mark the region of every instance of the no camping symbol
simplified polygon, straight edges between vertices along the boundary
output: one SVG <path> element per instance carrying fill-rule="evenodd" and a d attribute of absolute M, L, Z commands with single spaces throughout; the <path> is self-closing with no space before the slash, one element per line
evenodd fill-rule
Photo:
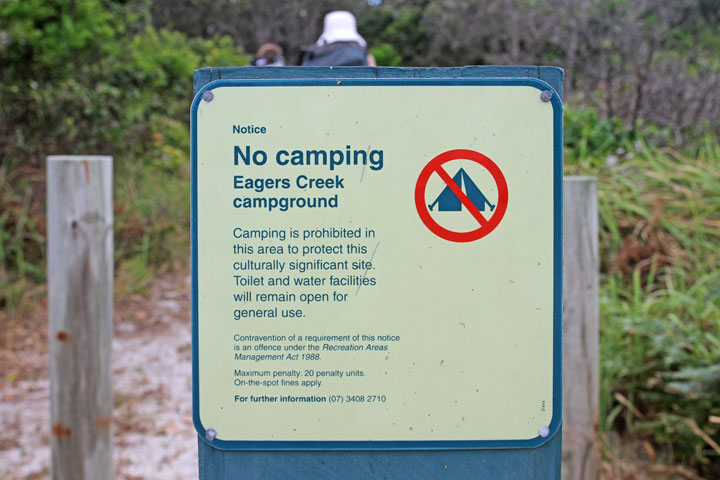
<path fill-rule="evenodd" d="M 415 192 L 415 204 L 420 218 L 430 231 L 443 239 L 455 242 L 471 242 L 484 237 L 493 231 L 499 224 L 507 210 L 508 200 L 508 187 L 502 171 L 490 158 L 476 151 L 464 149 L 457 149 L 444 152 L 432 159 L 422 170 L 417 180 Z M 490 173 L 497 187 L 497 197 L 495 205 L 490 201 L 462 167 L 451 177 L 446 168 L 448 163 L 455 160 L 469 160 L 478 164 Z M 479 226 L 468 231 L 457 231 L 443 227 L 431 214 L 430 211 L 459 212 L 464 208 Z M 429 204 L 425 201 L 428 182 L 433 174 L 437 174 L 444 181 L 445 186 L 435 200 Z"/>

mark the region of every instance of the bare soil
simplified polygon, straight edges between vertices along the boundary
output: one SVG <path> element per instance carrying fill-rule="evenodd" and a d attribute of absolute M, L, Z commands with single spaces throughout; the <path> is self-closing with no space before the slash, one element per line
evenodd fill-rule
<path fill-rule="evenodd" d="M 113 420 L 114 444 L 114 459 L 117 479 L 175 479 L 197 478 L 197 439 L 192 423 L 190 303 L 190 282 L 188 274 L 163 276 L 153 283 L 146 298 L 134 294 L 117 302 L 115 317 L 115 334 L 112 351 L 115 400 Z M 48 478 L 50 466 L 50 435 L 48 361 L 46 338 L 46 306 L 41 303 L 31 316 L 13 326 L 13 332 L 4 332 L 3 353 L 0 358 L 0 480 Z"/>

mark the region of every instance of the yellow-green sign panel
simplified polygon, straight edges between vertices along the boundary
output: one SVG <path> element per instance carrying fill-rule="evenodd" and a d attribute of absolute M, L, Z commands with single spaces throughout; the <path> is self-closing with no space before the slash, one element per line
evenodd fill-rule
<path fill-rule="evenodd" d="M 343 85 L 339 81 L 331 86 L 220 86 L 208 91 L 194 113 L 195 138 L 197 338 L 196 419 L 200 429 L 213 429 L 220 441 L 477 441 L 530 440 L 546 434 L 553 416 L 554 346 L 554 194 L 554 108 L 533 85 Z"/>

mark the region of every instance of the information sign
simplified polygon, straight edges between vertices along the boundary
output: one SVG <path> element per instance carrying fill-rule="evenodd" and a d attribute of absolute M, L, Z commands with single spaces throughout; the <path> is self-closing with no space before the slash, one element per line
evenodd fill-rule
<path fill-rule="evenodd" d="M 198 96 L 192 108 L 193 174 L 193 315 L 194 421 L 199 434 L 220 449 L 436 448 L 535 447 L 553 434 L 560 424 L 561 244 L 561 105 L 556 96 L 541 98 L 548 85 L 535 79 L 317 80 L 231 80 L 211 82 Z"/>

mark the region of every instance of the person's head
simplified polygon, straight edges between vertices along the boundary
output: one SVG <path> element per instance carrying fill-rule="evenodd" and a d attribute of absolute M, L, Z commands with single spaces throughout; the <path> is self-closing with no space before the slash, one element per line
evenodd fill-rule
<path fill-rule="evenodd" d="M 282 48 L 278 45 L 273 43 L 264 43 L 258 50 L 250 64 L 254 66 L 285 66 L 285 61 Z"/>
<path fill-rule="evenodd" d="M 351 41 L 356 42 L 365 47 L 366 43 L 362 36 L 358 33 L 356 25 L 356 20 L 353 14 L 347 11 L 332 11 L 325 15 L 323 32 L 316 43 L 319 45 L 340 42 Z"/>

